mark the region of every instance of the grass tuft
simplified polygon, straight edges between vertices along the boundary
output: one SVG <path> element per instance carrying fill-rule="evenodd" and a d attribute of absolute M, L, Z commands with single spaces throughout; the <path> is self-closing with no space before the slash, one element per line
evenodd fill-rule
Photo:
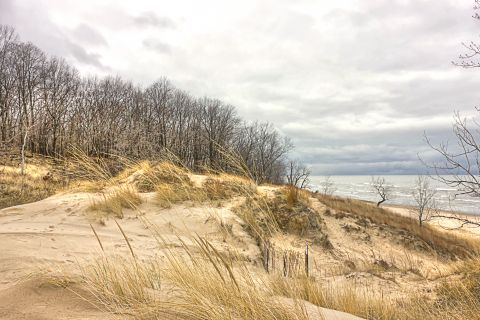
<path fill-rule="evenodd" d="M 102 194 L 102 198 L 99 200 L 95 200 L 88 208 L 91 212 L 96 213 L 95 218 L 102 218 L 112 216 L 116 218 L 123 218 L 124 214 L 123 209 L 137 209 L 142 202 L 141 198 L 136 191 L 131 187 L 126 186 L 122 186 L 107 194 Z"/>

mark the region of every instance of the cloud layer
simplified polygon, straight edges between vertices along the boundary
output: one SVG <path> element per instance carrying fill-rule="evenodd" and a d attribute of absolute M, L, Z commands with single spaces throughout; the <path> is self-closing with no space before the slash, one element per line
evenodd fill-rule
<path fill-rule="evenodd" d="M 424 130 L 436 141 L 448 138 L 454 109 L 470 116 L 478 100 L 477 90 L 480 83 L 480 70 L 461 70 L 451 64 L 461 52 L 461 42 L 477 39 L 480 24 L 471 19 L 473 1 L 394 0 L 356 1 L 340 0 L 333 2 L 307 0 L 297 1 L 250 0 L 239 2 L 217 1 L 120 1 L 26 0 L 22 1 L 0 0 L 0 23 L 13 25 L 24 40 L 33 42 L 46 52 L 66 58 L 84 74 L 117 74 L 145 85 L 162 76 L 167 76 L 179 87 L 199 96 L 206 95 L 219 98 L 238 107 L 240 114 L 247 119 L 271 121 L 285 134 L 290 136 L 296 145 L 296 156 L 311 165 L 315 174 L 361 174 L 418 173 L 424 169 L 417 157 L 418 152 L 428 159 L 435 157 L 423 141 Z"/>

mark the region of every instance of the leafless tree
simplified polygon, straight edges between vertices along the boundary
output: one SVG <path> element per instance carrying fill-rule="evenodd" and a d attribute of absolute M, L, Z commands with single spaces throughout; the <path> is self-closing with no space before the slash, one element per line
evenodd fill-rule
<path fill-rule="evenodd" d="M 434 145 L 427 135 L 425 137 L 426 141 L 430 147 L 440 155 L 442 160 L 434 163 L 426 163 L 427 166 L 434 171 L 436 179 L 451 187 L 455 188 L 457 191 L 456 195 L 468 195 L 474 197 L 480 197 L 480 147 L 478 133 L 478 128 L 471 128 L 466 118 L 462 118 L 457 111 L 454 117 L 453 130 L 454 138 L 456 143 L 453 147 L 448 144 L 443 142 L 438 145 Z M 471 119 L 471 123 L 476 127 L 480 126 L 475 119 Z"/>
<path fill-rule="evenodd" d="M 457 111 L 454 116 L 453 129 L 454 139 L 456 143 L 453 146 L 443 142 L 436 146 L 425 134 L 425 138 L 429 146 L 441 156 L 441 160 L 433 163 L 428 163 L 422 159 L 425 165 L 434 173 L 433 178 L 457 190 L 454 196 L 465 195 L 475 197 L 480 197 L 480 143 L 479 130 L 480 125 L 478 121 L 474 119 L 467 120 L 466 118 L 462 118 Z M 436 214 L 436 217 L 448 218 L 459 221 L 462 225 L 480 226 L 477 221 L 456 215 L 442 215 Z"/>
<path fill-rule="evenodd" d="M 422 226 L 424 221 L 429 221 L 436 212 L 437 214 L 437 209 L 435 199 L 436 194 L 436 190 L 430 186 L 430 182 L 428 176 L 422 175 L 418 175 L 415 181 L 414 187 L 412 191 L 412 196 L 415 202 L 415 213 L 418 218 L 419 225 Z"/>
<path fill-rule="evenodd" d="M 288 185 L 302 189 L 304 189 L 308 187 L 310 181 L 309 178 L 311 173 L 309 169 L 304 165 L 297 160 L 290 160 L 287 165 L 286 178 Z"/>
<path fill-rule="evenodd" d="M 377 207 L 378 207 L 383 203 L 391 198 L 391 186 L 387 184 L 387 183 L 384 177 L 372 177 L 371 180 L 371 186 L 374 192 L 378 194 L 379 195 L 381 199 L 377 203 Z"/>
<path fill-rule="evenodd" d="M 325 176 L 323 180 L 320 184 L 321 189 L 320 189 L 323 195 L 327 195 L 331 196 L 336 190 L 335 184 L 333 180 L 332 181 L 331 176 Z"/>
<path fill-rule="evenodd" d="M 480 44 L 474 41 L 471 41 L 467 43 L 462 43 L 463 47 L 466 49 L 466 53 L 459 55 L 458 60 L 451 62 L 455 65 L 460 66 L 466 68 L 476 68 L 480 67 L 480 63 L 479 59 L 480 53 Z M 476 0 L 473 8 L 474 10 L 473 18 L 476 20 L 480 20 L 480 0 Z"/>

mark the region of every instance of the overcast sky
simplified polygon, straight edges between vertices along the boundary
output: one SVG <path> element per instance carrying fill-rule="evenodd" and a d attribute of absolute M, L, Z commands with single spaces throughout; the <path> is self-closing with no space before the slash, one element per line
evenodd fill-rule
<path fill-rule="evenodd" d="M 424 170 L 417 157 L 419 152 L 428 159 L 433 156 L 423 141 L 424 129 L 434 140 L 447 139 L 450 133 L 453 110 L 460 110 L 464 116 L 471 115 L 479 101 L 480 70 L 464 70 L 450 64 L 462 52 L 461 41 L 479 40 L 480 23 L 471 18 L 474 1 L 423 0 L 401 1 L 384 0 L 330 1 L 309 0 L 177 1 L 21 0 L 0 0 L 0 23 L 14 26 L 23 40 L 32 42 L 48 53 L 66 58 L 85 75 L 117 74 L 145 86 L 164 75 L 178 87 L 198 96 L 205 95 L 223 100 L 236 106 L 240 115 L 248 120 L 271 121 L 283 133 L 291 137 L 296 147 L 295 156 L 312 166 L 314 174 L 377 174 L 418 173 Z"/>

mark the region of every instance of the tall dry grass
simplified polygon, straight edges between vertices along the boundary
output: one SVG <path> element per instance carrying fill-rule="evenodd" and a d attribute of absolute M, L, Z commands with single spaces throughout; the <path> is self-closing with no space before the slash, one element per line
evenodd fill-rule
<path fill-rule="evenodd" d="M 104 256 L 83 269 L 83 281 L 88 290 L 98 300 L 93 302 L 100 305 L 106 310 L 120 314 L 134 314 L 136 319 L 213 319 L 242 319 L 303 320 L 309 319 L 304 304 L 296 299 L 292 299 L 292 303 L 287 305 L 274 297 L 265 280 L 251 272 L 245 263 L 233 258 L 237 255 L 221 253 L 208 241 L 199 237 L 192 238 L 193 245 L 188 246 L 179 238 L 181 249 L 174 250 L 159 235 L 158 240 L 165 245 L 161 253 L 165 259 L 138 260 L 134 257 Z"/>
<path fill-rule="evenodd" d="M 124 216 L 124 209 L 129 209 L 136 210 L 142 202 L 142 199 L 136 191 L 136 190 L 128 186 L 120 186 L 120 187 L 111 189 L 111 191 L 102 194 L 100 199 L 95 199 L 88 208 L 91 215 L 96 219 L 100 221 L 104 218 L 111 216 L 122 219 Z"/>

